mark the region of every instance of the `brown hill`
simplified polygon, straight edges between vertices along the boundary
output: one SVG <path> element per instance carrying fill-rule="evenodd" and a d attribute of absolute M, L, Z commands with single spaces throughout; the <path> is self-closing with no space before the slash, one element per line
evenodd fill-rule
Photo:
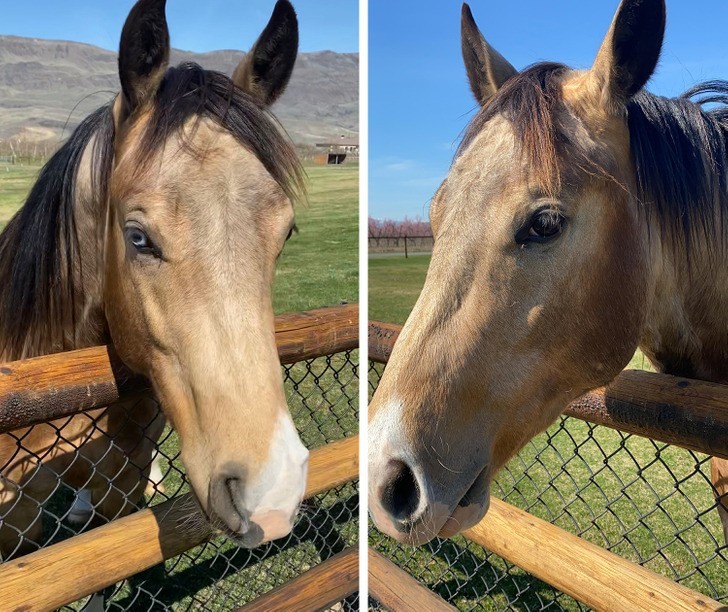
<path fill-rule="evenodd" d="M 48 143 L 61 138 L 92 110 L 110 99 L 119 89 L 115 52 L 82 43 L 4 36 L 0 36 L 0 139 L 21 138 L 23 142 Z M 296 143 L 308 144 L 342 134 L 358 133 L 358 54 L 344 54 L 324 51 L 300 54 L 288 89 L 273 110 Z M 230 74 L 244 54 L 237 51 L 217 51 L 201 54 L 173 49 L 171 62 L 194 61 L 205 67 Z"/>

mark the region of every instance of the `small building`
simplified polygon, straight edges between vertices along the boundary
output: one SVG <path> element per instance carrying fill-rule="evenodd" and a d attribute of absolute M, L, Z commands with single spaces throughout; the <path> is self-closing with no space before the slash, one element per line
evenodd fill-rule
<path fill-rule="evenodd" d="M 348 159 L 359 159 L 359 141 L 358 136 L 350 137 L 342 135 L 339 139 L 321 143 L 315 145 L 317 149 L 323 149 L 323 152 L 315 156 L 315 162 L 320 164 L 337 165 L 344 163 Z"/>

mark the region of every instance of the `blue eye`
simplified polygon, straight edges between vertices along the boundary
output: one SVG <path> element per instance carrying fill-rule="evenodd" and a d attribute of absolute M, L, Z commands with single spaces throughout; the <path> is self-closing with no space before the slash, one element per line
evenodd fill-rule
<path fill-rule="evenodd" d="M 135 230 L 130 233 L 130 242 L 138 249 L 142 249 L 148 246 L 148 237 L 140 230 Z"/>
<path fill-rule="evenodd" d="M 125 239 L 130 246 L 140 254 L 151 254 L 159 257 L 158 250 L 154 245 L 144 230 L 139 226 L 135 224 L 125 226 Z"/>

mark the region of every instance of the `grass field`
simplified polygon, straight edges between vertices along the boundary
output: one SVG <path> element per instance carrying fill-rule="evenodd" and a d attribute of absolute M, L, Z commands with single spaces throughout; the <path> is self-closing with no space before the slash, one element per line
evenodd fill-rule
<path fill-rule="evenodd" d="M 169 606 L 184 609 L 226 610 L 247 601 L 309 568 L 318 561 L 355 542 L 357 537 L 357 485 L 352 483 L 308 501 L 292 537 L 249 553 L 220 538 L 132 578 L 107 592 L 107 598 L 120 608 L 149 609 Z M 288 242 L 280 259 L 274 284 L 274 309 L 278 314 L 358 301 L 358 167 L 354 165 L 307 167 L 309 202 L 297 208 L 296 219 L 299 230 Z M 358 425 L 358 352 L 354 351 L 284 367 L 286 390 L 290 408 L 305 444 L 311 448 L 356 432 Z M 38 167 L 0 166 L 0 230 L 22 203 L 39 171 Z M 188 489 L 178 457 L 179 445 L 177 435 L 168 428 L 160 445 L 160 464 L 165 475 L 165 494 L 156 494 L 147 503 L 154 504 Z M 50 543 L 69 538 L 73 533 L 65 521 L 47 516 L 45 538 Z M 73 498 L 72 490 L 62 487 L 46 508 L 57 517 L 64 517 Z"/>
<path fill-rule="evenodd" d="M 337 166 L 310 166 L 306 168 L 309 179 L 309 202 L 296 210 L 296 220 L 299 232 L 290 238 L 280 259 L 274 285 L 274 305 L 276 312 L 292 312 L 347 302 L 356 302 L 358 298 L 358 166 L 353 165 Z"/>
<path fill-rule="evenodd" d="M 22 204 L 37 176 L 40 168 L 36 166 L 4 165 L 0 165 L 0 231 Z"/>
<path fill-rule="evenodd" d="M 728 548 L 719 544 L 724 540 L 709 482 L 709 464 L 705 456 L 565 417 L 532 441 L 498 476 L 494 490 L 497 496 L 615 552 L 708 595 L 728 600 Z M 555 597 L 559 609 L 579 609 L 577 603 L 464 539 L 436 540 L 422 549 L 405 549 L 373 530 L 370 541 L 452 603 L 464 609 L 538 609 Z M 418 296 L 425 279 L 430 256 L 369 258 L 369 299 L 370 319 L 403 324 Z M 640 369 L 652 369 L 639 350 L 628 367 Z M 369 380 L 375 386 L 382 368 L 376 367 Z"/>

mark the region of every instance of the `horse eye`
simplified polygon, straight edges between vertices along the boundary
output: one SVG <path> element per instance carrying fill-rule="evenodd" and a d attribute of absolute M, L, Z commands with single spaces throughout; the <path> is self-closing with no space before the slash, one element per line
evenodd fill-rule
<path fill-rule="evenodd" d="M 534 214 L 529 223 L 525 236 L 517 236 L 517 240 L 520 244 L 524 244 L 528 242 L 534 242 L 541 243 L 549 241 L 557 237 L 561 233 L 566 220 L 561 212 L 552 208 L 539 210 Z"/>
<path fill-rule="evenodd" d="M 291 238 L 294 233 L 298 233 L 298 227 L 294 224 L 289 231 L 287 235 L 285 240 L 287 241 Z"/>
<path fill-rule="evenodd" d="M 158 251 L 144 230 L 137 224 L 125 226 L 125 237 L 128 244 L 140 254 L 158 256 Z"/>

